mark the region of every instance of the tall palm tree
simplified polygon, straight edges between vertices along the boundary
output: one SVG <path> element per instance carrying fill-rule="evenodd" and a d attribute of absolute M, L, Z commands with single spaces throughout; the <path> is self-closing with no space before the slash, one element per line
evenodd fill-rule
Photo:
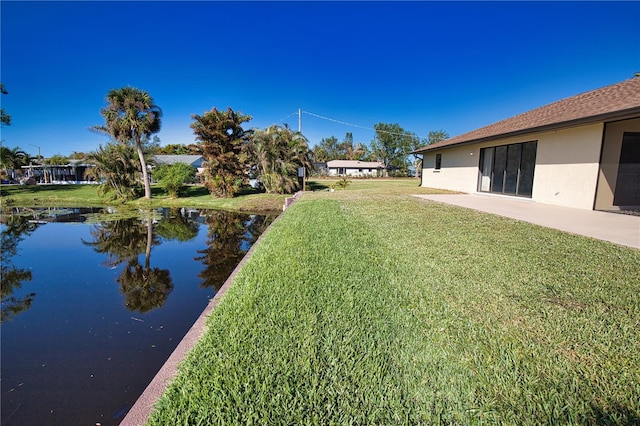
<path fill-rule="evenodd" d="M 249 154 L 258 171 L 262 182 L 269 193 L 290 193 L 299 188 L 297 172 L 299 167 L 311 168 L 312 166 L 309 156 L 308 141 L 300 132 L 293 131 L 287 126 L 273 125 L 264 130 L 256 130 L 250 143 L 248 149 Z"/>
<path fill-rule="evenodd" d="M 94 126 L 94 130 L 111 136 L 116 141 L 122 144 L 135 144 L 140 163 L 145 194 L 145 198 L 151 199 L 151 190 L 149 176 L 143 150 L 143 141 L 149 139 L 151 135 L 160 132 L 162 111 L 154 102 L 148 92 L 132 87 L 125 87 L 110 90 L 105 98 L 109 104 L 100 111 L 105 120 L 105 126 Z"/>

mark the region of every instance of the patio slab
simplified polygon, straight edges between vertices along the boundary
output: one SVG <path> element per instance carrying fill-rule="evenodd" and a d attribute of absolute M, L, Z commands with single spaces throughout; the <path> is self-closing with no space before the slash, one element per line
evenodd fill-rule
<path fill-rule="evenodd" d="M 532 200 L 512 197 L 478 194 L 440 194 L 438 195 L 413 195 L 416 197 L 438 202 L 450 204 L 507 217 L 571 233 L 590 237 L 633 248 L 640 249 L 640 216 L 629 215 L 557 206 L 537 203 Z"/>

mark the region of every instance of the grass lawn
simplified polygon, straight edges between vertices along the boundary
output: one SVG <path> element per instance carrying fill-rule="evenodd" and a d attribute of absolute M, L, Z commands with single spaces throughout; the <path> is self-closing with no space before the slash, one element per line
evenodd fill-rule
<path fill-rule="evenodd" d="M 158 186 L 152 186 L 152 201 L 142 198 L 125 203 L 117 202 L 106 203 L 98 194 L 98 185 L 40 185 L 32 186 L 10 185 L 3 185 L 0 189 L 2 206 L 31 207 L 49 206 L 66 207 L 93 207 L 107 205 L 115 205 L 137 208 L 172 207 L 185 207 L 210 208 L 252 212 L 281 211 L 286 196 L 258 193 L 246 191 L 233 198 L 223 199 L 216 198 L 209 194 L 208 190 L 202 186 L 190 186 L 185 188 L 184 192 L 180 198 L 171 198 Z"/>
<path fill-rule="evenodd" d="M 296 424 L 334 425 L 457 424 L 638 424 L 640 417 L 640 251 L 487 214 L 413 198 L 406 194 L 427 191 L 416 188 L 417 182 L 353 181 L 346 191 L 305 193 L 267 232 L 208 321 L 208 330 L 181 366 L 180 373 L 158 404 L 149 424 Z M 326 182 L 316 181 L 319 190 Z"/>

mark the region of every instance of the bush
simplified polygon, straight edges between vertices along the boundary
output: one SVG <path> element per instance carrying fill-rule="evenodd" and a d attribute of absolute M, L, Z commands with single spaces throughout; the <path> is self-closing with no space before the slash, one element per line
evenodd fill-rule
<path fill-rule="evenodd" d="M 162 165 L 154 169 L 153 173 L 153 177 L 155 181 L 159 182 L 162 187 L 167 191 L 170 197 L 176 198 L 179 196 L 179 192 L 185 184 L 194 183 L 196 171 L 192 166 L 182 163 L 176 163 L 171 165 Z"/>

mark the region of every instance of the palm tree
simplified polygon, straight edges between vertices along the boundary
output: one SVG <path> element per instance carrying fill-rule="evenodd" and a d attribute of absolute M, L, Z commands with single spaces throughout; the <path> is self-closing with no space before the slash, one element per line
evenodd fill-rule
<path fill-rule="evenodd" d="M 102 182 L 99 188 L 99 194 L 103 196 L 113 193 L 112 199 L 126 200 L 135 198 L 139 195 L 140 183 L 139 177 L 138 162 L 134 148 L 126 145 L 121 145 L 107 144 L 104 149 L 101 145 L 98 150 L 88 155 L 88 160 L 96 166 L 88 170 L 88 175 L 93 177 Z"/>
<path fill-rule="evenodd" d="M 151 135 L 160 131 L 162 113 L 159 107 L 155 105 L 152 98 L 148 92 L 132 87 L 125 87 L 110 90 L 105 98 L 109 104 L 100 111 L 105 120 L 105 126 L 95 126 L 93 130 L 109 135 L 116 141 L 122 144 L 135 144 L 141 168 L 145 194 L 145 198 L 151 199 L 151 190 L 149 176 L 143 150 L 143 142 L 149 139 Z"/>
<path fill-rule="evenodd" d="M 14 169 L 19 169 L 23 166 L 27 166 L 31 158 L 29 154 L 17 147 L 10 149 L 4 146 L 0 146 L 0 162 L 1 168 L 5 170 L 8 176 L 15 177 Z"/>
<path fill-rule="evenodd" d="M 242 124 L 251 120 L 251 116 L 243 114 L 230 108 L 225 111 L 221 111 L 214 108 L 202 115 L 192 114 L 194 121 L 191 125 L 197 140 L 201 145 L 203 155 L 207 163 L 205 174 L 205 183 L 211 193 L 221 197 L 233 197 L 245 179 L 246 165 L 244 150 L 250 132 L 243 129 Z"/>
<path fill-rule="evenodd" d="M 273 125 L 264 130 L 256 130 L 254 134 L 248 149 L 249 154 L 258 171 L 262 182 L 269 193 L 290 193 L 299 188 L 297 171 L 299 167 L 311 168 L 312 166 L 309 156 L 308 141 L 300 132 L 294 132 L 287 126 Z"/>

